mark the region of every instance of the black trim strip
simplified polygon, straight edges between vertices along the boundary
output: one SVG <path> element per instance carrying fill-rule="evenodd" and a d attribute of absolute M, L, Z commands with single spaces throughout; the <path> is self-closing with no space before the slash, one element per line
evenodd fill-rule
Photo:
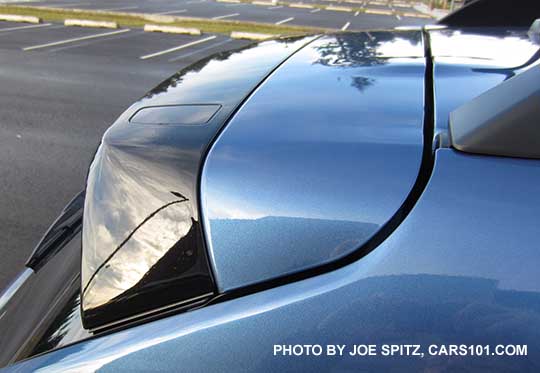
<path fill-rule="evenodd" d="M 76 195 L 64 208 L 60 214 L 43 236 L 26 262 L 25 266 L 37 271 L 42 267 L 81 231 L 82 227 L 82 219 L 85 191 L 83 190 Z"/>

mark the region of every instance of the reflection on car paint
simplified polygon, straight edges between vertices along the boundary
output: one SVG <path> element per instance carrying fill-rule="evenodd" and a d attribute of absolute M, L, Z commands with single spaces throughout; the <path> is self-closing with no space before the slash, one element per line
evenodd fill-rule
<path fill-rule="evenodd" d="M 232 119 L 216 141 L 209 153 L 203 171 L 201 190 L 203 215 L 211 261 L 219 291 L 223 292 L 319 266 L 331 262 L 355 251 L 374 235 L 400 208 L 410 192 L 418 176 L 423 150 L 424 96 L 425 61 L 422 33 L 418 31 L 401 31 L 348 34 L 322 37 L 296 53 L 261 86 Z M 300 97 L 304 105 L 297 104 Z"/>
<path fill-rule="evenodd" d="M 198 185 L 199 165 L 209 143 L 233 111 L 266 75 L 285 58 L 313 39 L 313 36 L 268 42 L 218 54 L 186 68 L 158 86 L 127 110 L 106 133 L 97 152 L 88 176 L 83 224 L 82 285 L 83 324 L 92 329 L 168 307 L 183 307 L 202 302 L 215 292 L 202 235 L 198 210 Z M 161 115 L 154 115 L 155 123 L 150 123 L 146 117 L 144 125 L 128 122 L 140 109 L 161 107 L 167 110 L 173 107 L 210 107 L 213 111 L 211 117 L 198 115 L 187 119 L 197 118 L 201 123 L 192 121 L 187 125 L 162 125 Z M 182 117 L 175 121 L 167 111 L 167 120 L 182 124 Z"/>
<path fill-rule="evenodd" d="M 81 327 L 80 300 L 80 295 L 78 291 L 69 300 L 58 314 L 39 341 L 28 356 L 32 356 L 64 346 L 75 341 L 81 340 L 90 336 L 91 334 Z"/>
<path fill-rule="evenodd" d="M 407 218 L 390 237 L 375 250 L 361 260 L 328 273 L 160 320 L 82 342 L 21 363 L 8 371 L 62 370 L 145 371 L 155 370 L 172 371 L 176 370 L 218 372 L 228 369 L 286 371 L 297 370 L 328 371 L 363 370 L 370 371 L 393 371 L 398 366 L 400 371 L 540 371 L 540 291 L 538 214 L 540 175 L 540 161 L 468 155 L 445 149 L 438 149 L 435 170 L 425 192 Z M 272 354 L 272 344 L 319 343 L 371 344 L 396 343 L 443 343 L 491 344 L 495 342 L 529 345 L 529 354 L 525 357 L 492 356 L 473 358 L 461 357 L 413 359 L 407 356 L 353 359 L 306 357 L 275 358 Z M 467 99 L 469 86 L 476 90 L 475 81 L 482 75 L 472 75 L 455 85 L 446 82 L 446 95 L 437 97 L 439 108 L 454 96 L 458 98 L 444 106 L 454 110 L 456 102 Z M 368 93 L 378 82 L 362 73 L 359 85 Z M 60 256 L 46 269 L 65 270 L 65 263 L 54 263 Z M 249 215 L 251 224 L 264 217 L 255 211 Z M 463 65 L 461 70 L 451 71 L 458 78 L 468 67 Z M 389 92 L 385 98 L 390 101 L 396 92 Z M 483 50 L 479 37 L 478 51 Z M 330 199 L 337 191 L 325 195 Z M 41 289 L 37 286 L 32 295 Z"/>
<path fill-rule="evenodd" d="M 171 201 L 153 212 L 140 223 L 130 234 L 94 271 L 88 282 L 88 286 L 83 289 L 85 307 L 90 308 L 99 307 L 139 284 L 145 276 L 149 275 L 153 267 L 190 231 L 192 225 L 189 212 L 183 203 L 189 201 L 185 198 Z M 186 248 L 180 257 L 184 256 L 188 258 L 196 254 L 191 250 Z M 108 242 L 101 237 L 95 238 L 104 244 Z M 94 287 L 100 290 L 94 292 Z M 131 260 L 135 257 L 136 261 Z"/>
<path fill-rule="evenodd" d="M 63 349 L 18 368 L 46 366 L 58 370 L 76 367 L 95 367 L 96 361 L 105 371 L 126 370 L 176 370 L 179 366 L 189 371 L 203 370 L 207 372 L 221 372 L 224 367 L 245 367 L 251 371 L 340 371 L 362 369 L 372 371 L 432 371 L 536 372 L 540 366 L 540 284 L 537 215 L 540 202 L 540 161 L 469 155 L 446 149 L 437 150 L 435 169 L 426 191 L 408 217 L 389 238 L 375 250 L 357 262 L 325 274 L 150 323 Z M 426 346 L 433 344 L 528 344 L 528 356 L 433 357 L 413 358 L 409 356 L 324 358 L 316 356 L 275 357 L 272 352 L 274 344 L 419 344 Z"/>
<path fill-rule="evenodd" d="M 188 125 L 205 124 L 212 118 L 220 107 L 219 105 L 213 105 L 180 105 L 160 106 L 146 107 L 136 112 L 129 120 L 131 123 L 142 124 L 183 125 Z"/>
<path fill-rule="evenodd" d="M 512 29 L 508 30 L 494 29 L 465 28 L 456 30 L 454 29 L 438 30 L 430 32 L 431 49 L 434 60 L 434 73 L 436 118 L 435 122 L 436 132 L 443 132 L 447 130 L 449 113 L 453 110 L 491 88 L 524 70 L 538 64 L 540 59 L 540 46 L 532 40 L 524 29 Z"/>

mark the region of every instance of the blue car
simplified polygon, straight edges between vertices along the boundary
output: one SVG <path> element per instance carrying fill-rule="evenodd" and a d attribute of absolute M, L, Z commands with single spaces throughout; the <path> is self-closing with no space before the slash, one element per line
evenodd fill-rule
<path fill-rule="evenodd" d="M 540 372 L 540 19 L 540 10 L 535 1 L 521 0 L 523 6 L 508 10 L 507 1 L 474 1 L 433 26 L 379 31 L 329 34 L 278 39 L 216 54 L 178 72 L 137 101 L 107 130 L 89 168 L 86 186 L 65 208 L 38 245 L 20 276 L 0 296 L 0 364 L 6 372 L 167 371 L 206 372 L 237 371 Z"/>

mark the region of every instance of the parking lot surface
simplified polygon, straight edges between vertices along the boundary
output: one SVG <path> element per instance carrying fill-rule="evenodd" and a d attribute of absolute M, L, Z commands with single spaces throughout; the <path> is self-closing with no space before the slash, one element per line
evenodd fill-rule
<path fill-rule="evenodd" d="M 83 188 L 88 165 L 104 131 L 124 109 L 161 81 L 187 65 L 212 53 L 249 44 L 248 41 L 234 40 L 222 35 L 185 36 L 156 33 L 145 33 L 139 29 L 88 39 L 83 38 L 111 32 L 107 30 L 67 27 L 56 24 L 44 24 L 37 27 L 23 24 L 0 22 L 0 181 L 0 218 L 2 241 L 0 248 L 0 288 L 5 287 L 21 268 L 38 240 L 71 197 Z M 187 44 L 192 45 L 172 52 L 164 52 Z M 192 42 L 205 40 L 197 45 Z"/>
<path fill-rule="evenodd" d="M 2 241 L 0 248 L 0 288 L 4 288 L 19 271 L 41 236 L 71 197 L 83 188 L 88 165 L 105 129 L 110 126 L 118 115 L 147 91 L 180 69 L 206 56 L 224 50 L 241 47 L 252 42 L 233 39 L 223 34 L 206 34 L 194 36 L 145 32 L 141 29 L 120 28 L 116 30 L 70 27 L 55 23 L 32 24 L 0 22 L 0 181 L 0 218 Z M 262 6 L 240 3 L 225 3 L 208 0 L 182 0 L 178 1 L 156 0 L 94 0 L 49 0 L 45 1 L 8 2 L 30 5 L 50 6 L 183 15 L 187 16 L 276 23 L 285 23 L 350 30 L 372 28 L 384 28 L 414 24 L 423 24 L 431 20 L 379 15 L 274 6 Z"/>
<path fill-rule="evenodd" d="M 396 11 L 417 14 L 419 17 L 355 12 L 324 10 L 304 8 L 297 8 L 280 5 L 260 5 L 248 3 L 232 3 L 221 0 L 79 0 L 51 0 L 17 1 L 3 0 L 13 4 L 74 9 L 101 10 L 134 13 L 144 13 L 230 20 L 259 22 L 266 23 L 321 27 L 337 29 L 356 30 L 394 27 L 430 23 L 433 19 L 419 18 L 422 15 L 410 6 L 403 6 L 404 2 L 398 2 L 399 7 L 392 2 L 385 3 L 375 0 L 347 2 L 340 2 L 333 0 L 290 0 L 291 3 L 333 5 L 345 8 L 358 8 L 363 7 L 369 11 Z M 263 3 L 270 3 L 270 0 L 264 0 Z"/>

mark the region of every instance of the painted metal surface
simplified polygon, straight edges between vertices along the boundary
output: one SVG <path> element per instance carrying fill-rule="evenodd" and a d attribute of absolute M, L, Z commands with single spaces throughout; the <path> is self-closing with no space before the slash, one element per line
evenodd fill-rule
<path fill-rule="evenodd" d="M 42 368 L 46 371 L 77 370 L 98 371 L 164 371 L 217 372 L 225 370 L 246 371 L 420 371 L 440 371 L 531 372 L 540 370 L 540 284 L 537 216 L 540 203 L 540 161 L 467 155 L 449 149 L 437 150 L 434 172 L 426 190 L 407 219 L 381 246 L 362 259 L 333 272 L 151 323 L 68 347 L 14 366 L 5 371 L 17 372 Z M 528 344 L 528 356 L 450 357 L 425 356 L 361 357 L 273 356 L 273 344 L 306 344 L 373 344 L 398 343 L 430 345 L 453 344 Z"/>
<path fill-rule="evenodd" d="M 328 370 L 405 371 L 540 371 L 540 275 L 537 269 L 540 264 L 538 220 L 540 161 L 466 155 L 449 149 L 437 150 L 434 174 L 419 202 L 401 226 L 379 247 L 361 260 L 329 273 L 160 320 L 69 346 L 10 367 L 6 371 L 139 371 L 224 371 Z M 508 32 L 477 30 L 445 30 L 440 39 L 434 38 L 437 129 L 446 130 L 445 115 L 462 103 L 534 62 L 537 49 L 525 39 L 521 30 Z M 429 357 L 359 358 L 273 357 L 273 345 L 288 343 L 331 343 L 354 344 L 364 343 L 477 344 L 528 344 L 528 357 Z M 9 340 L 0 338 L 0 353 L 10 354 L 8 347 L 20 346 L 46 308 L 50 302 L 36 294 L 54 295 L 65 286 L 65 275 L 77 272 L 57 270 L 73 265 L 73 257 L 56 256 L 40 270 L 23 286 L 0 319 L 0 329 L 14 337 Z M 175 105 L 175 100 L 159 94 L 155 105 Z M 54 269 L 55 276 L 45 277 L 45 267 Z M 451 34 L 460 42 L 455 45 L 448 39 Z M 436 43 L 452 50 L 437 49 Z M 164 84 L 162 91 L 175 89 Z"/>
<path fill-rule="evenodd" d="M 188 67 L 161 84 L 126 111 L 105 134 L 90 169 L 88 177 L 83 225 L 82 290 L 83 321 L 86 327 L 94 328 L 168 307 L 182 307 L 203 301 L 215 292 L 199 222 L 198 201 L 198 178 L 201 159 L 210 142 L 231 114 L 244 99 L 272 70 L 291 54 L 314 38 L 310 37 L 273 41 L 218 54 Z M 161 107 L 171 125 L 164 125 L 159 114 L 154 125 L 145 120 L 145 124 L 130 123 L 129 119 L 142 108 Z M 167 110 L 174 107 L 210 107 L 214 110 L 211 116 L 189 114 L 189 123 L 185 126 L 182 117 L 175 121 Z"/>
<path fill-rule="evenodd" d="M 220 108 L 220 105 L 214 105 L 184 105 L 162 106 L 146 107 L 136 112 L 130 120 L 131 123 L 142 124 L 150 124 L 173 125 L 177 124 L 184 125 L 199 125 L 206 124 L 217 112 Z"/>
<path fill-rule="evenodd" d="M 322 37 L 301 50 L 280 67 L 248 100 L 230 122 L 213 145 L 204 165 L 201 186 L 203 217 L 212 266 L 219 291 L 224 292 L 328 263 L 346 255 L 359 248 L 394 215 L 410 192 L 418 176 L 423 148 L 425 58 L 421 31 L 403 31 L 346 34 Z"/>
<path fill-rule="evenodd" d="M 447 131 L 449 115 L 451 111 L 504 81 L 532 66 L 538 65 L 540 57 L 540 46 L 528 34 L 528 28 L 503 29 L 464 28 L 462 29 L 447 29 L 430 31 L 430 41 L 431 49 L 434 60 L 434 76 L 435 88 L 436 132 Z"/>

